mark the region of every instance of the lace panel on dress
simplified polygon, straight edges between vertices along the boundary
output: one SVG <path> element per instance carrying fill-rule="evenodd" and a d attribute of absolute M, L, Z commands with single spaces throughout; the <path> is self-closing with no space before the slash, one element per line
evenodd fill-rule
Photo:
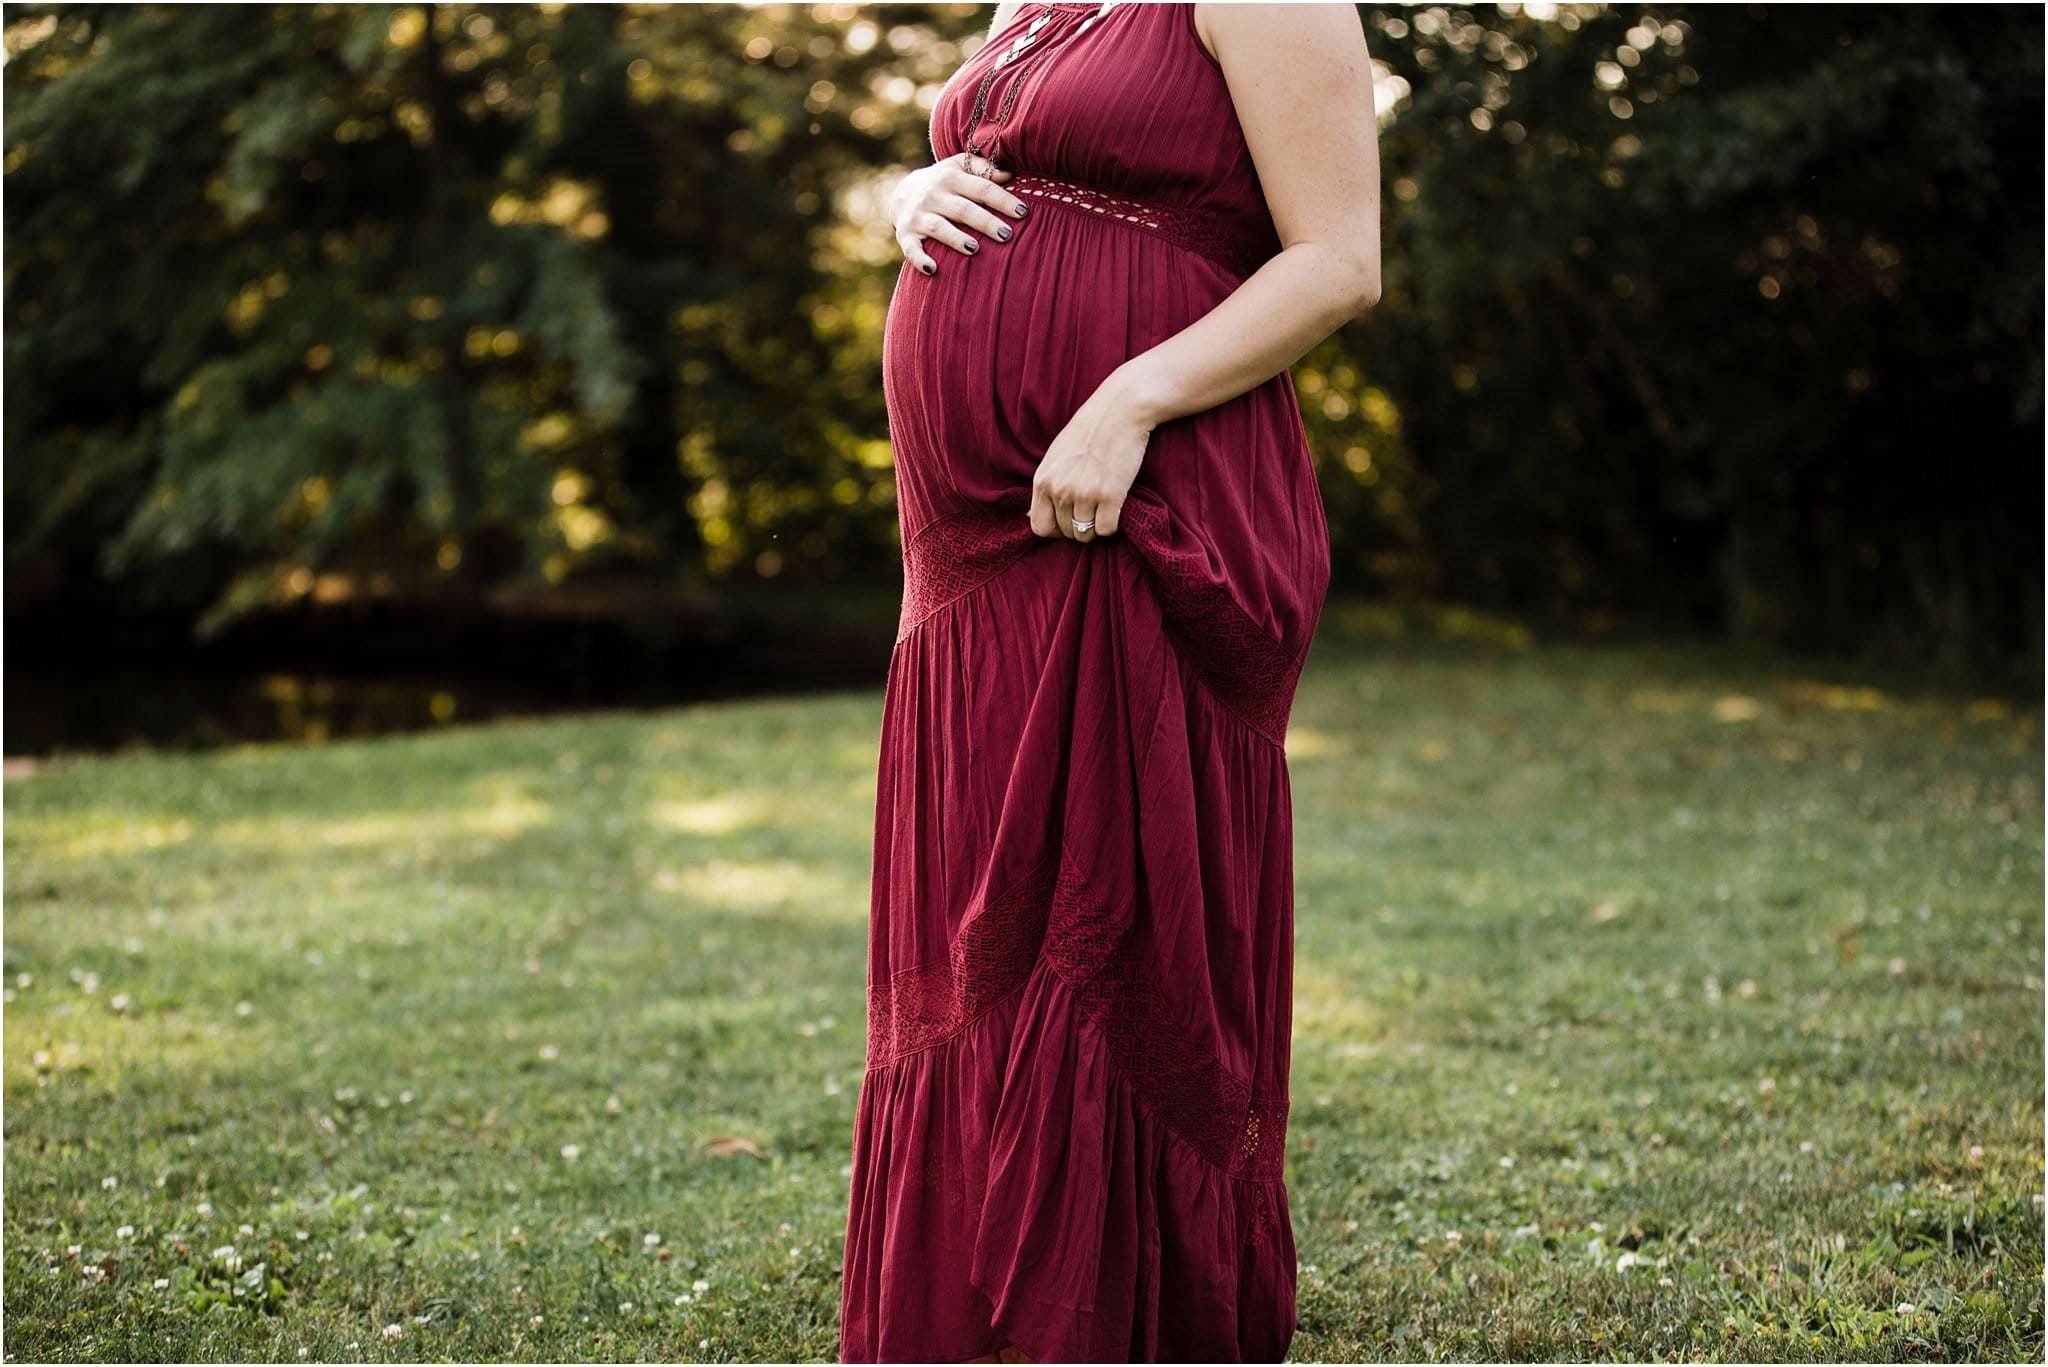
<path fill-rule="evenodd" d="M 1029 874 L 964 921 L 948 958 L 904 970 L 869 988 L 868 1069 L 883 1067 L 903 1056 L 949 1041 L 1026 982 L 1042 955 L 1076 998 L 1083 1015 L 1103 1035 L 1115 1064 L 1150 1112 L 1216 1167 L 1239 1179 L 1274 1182 L 1283 1176 L 1287 1097 L 1255 1094 L 1251 1083 L 1190 1037 L 1158 982 L 1140 962 L 1132 938 L 1087 887 L 1079 870 L 1061 851 L 1056 861 L 1050 853 Z"/>
<path fill-rule="evenodd" d="M 896 639 L 899 644 L 916 625 L 940 609 L 991 580 L 1019 558 L 1037 539 L 1023 513 L 1005 510 L 973 509 L 927 522 L 906 544 L 903 553 L 905 584 Z"/>
<path fill-rule="evenodd" d="M 900 1057 L 940 1044 L 963 1032 L 981 1014 L 1024 984 L 1037 960 L 1045 932 L 1055 874 L 1050 854 L 1013 886 L 985 900 L 981 911 L 970 913 L 959 928 L 947 958 L 896 972 L 884 983 L 870 985 L 868 996 L 868 1068 L 879 1067 Z"/>
<path fill-rule="evenodd" d="M 1118 533 L 1146 568 L 1160 599 L 1163 617 L 1174 640 L 1219 700 L 1245 723 L 1275 745 L 1283 745 L 1294 694 L 1308 649 L 1292 652 L 1261 625 L 1207 572 L 1200 552 L 1171 548 L 1164 508 L 1151 499 L 1133 497 L 1124 502 Z M 913 535 L 904 550 L 905 587 L 896 639 L 899 644 L 925 618 L 993 579 L 1043 539 L 1033 534 L 1022 510 L 979 507 L 933 520 Z"/>
<path fill-rule="evenodd" d="M 1214 261 L 1241 278 L 1249 276 L 1264 262 L 1263 254 L 1225 221 L 1206 213 L 1118 195 L 1069 179 L 1020 172 L 1002 185 L 1011 192 L 1092 214 L 1143 230 Z"/>
<path fill-rule="evenodd" d="M 1192 1039 L 1174 1011 L 1170 999 L 1138 957 L 1132 936 L 1089 889 L 1081 871 L 1063 853 L 1045 945 L 1046 955 L 1105 1038 L 1120 1069 L 1153 1113 L 1219 1168 L 1239 1178 L 1276 1181 L 1282 1177 L 1287 1097 L 1255 1095 L 1250 1081 L 1236 1074 L 1213 1052 Z"/>
<path fill-rule="evenodd" d="M 1118 535 L 1126 536 L 1150 572 L 1170 634 L 1219 699 L 1244 722 L 1276 745 L 1283 745 L 1299 676 L 1306 662 L 1307 646 L 1293 653 L 1277 637 L 1263 628 L 1226 589 L 1208 574 L 1200 552 L 1172 549 L 1165 526 L 1167 515 L 1162 506 L 1151 499 L 1130 498 L 1123 505 Z"/>

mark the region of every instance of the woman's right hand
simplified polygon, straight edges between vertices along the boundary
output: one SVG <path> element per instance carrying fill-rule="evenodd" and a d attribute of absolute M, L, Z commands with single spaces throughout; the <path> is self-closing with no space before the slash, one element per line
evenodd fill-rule
<path fill-rule="evenodd" d="M 1021 220 L 1028 209 L 1023 200 L 999 187 L 1012 174 L 973 154 L 962 152 L 905 175 L 891 193 L 889 205 L 897 242 L 909 262 L 928 277 L 936 271 L 935 263 L 925 251 L 926 239 L 946 243 L 962 255 L 973 256 L 980 244 L 967 228 L 1007 241 L 1014 231 L 999 215 Z"/>

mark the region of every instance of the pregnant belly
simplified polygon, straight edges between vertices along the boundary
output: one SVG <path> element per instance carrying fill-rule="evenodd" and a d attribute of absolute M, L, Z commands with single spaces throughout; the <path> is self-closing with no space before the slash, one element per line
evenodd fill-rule
<path fill-rule="evenodd" d="M 1080 207 L 1035 199 L 1009 243 L 987 239 L 974 257 L 936 247 L 933 277 L 904 264 L 893 293 L 884 333 L 884 380 L 905 548 L 905 601 L 899 636 L 1035 550 L 1054 551 L 1046 573 L 1078 571 L 1075 543 L 1034 537 L 1022 515 L 1039 462 L 1075 412 L 1117 366 L 1198 321 L 1238 286 L 1243 273 L 1171 239 Z M 1133 584 L 1147 582 L 1170 630 L 1225 703 L 1275 740 L 1330 576 L 1327 526 L 1291 376 L 1284 372 L 1226 402 L 1156 427 L 1110 545 Z"/>
<path fill-rule="evenodd" d="M 886 403 L 905 524 L 968 507 L 1024 496 L 1047 446 L 1077 409 L 1117 366 L 1189 325 L 1227 295 L 1238 281 L 1220 265 L 1157 236 L 1088 211 L 1031 198 L 1031 212 L 1006 243 L 982 233 L 980 252 L 969 258 L 937 243 L 927 247 L 938 269 L 930 278 L 906 262 L 898 278 L 885 325 L 883 365 Z"/>

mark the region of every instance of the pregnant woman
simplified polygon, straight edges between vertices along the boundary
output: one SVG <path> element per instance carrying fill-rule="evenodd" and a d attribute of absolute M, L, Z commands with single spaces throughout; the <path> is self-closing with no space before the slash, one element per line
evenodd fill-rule
<path fill-rule="evenodd" d="M 1295 1249 L 1283 1177 L 1292 994 L 1292 808 L 1283 744 L 1294 692 L 1330 578 L 1327 527 L 1288 366 L 1379 297 L 1377 161 L 1371 69 L 1357 11 L 1350 5 L 1089 4 L 1000 4 L 990 38 L 948 81 L 930 118 L 935 164 L 906 177 L 893 206 L 905 259 L 885 324 L 884 391 L 896 461 L 906 586 L 884 703 L 871 889 L 866 1073 L 857 1104 L 839 1348 L 842 1361 L 1278 1361 L 1295 1331 Z"/>

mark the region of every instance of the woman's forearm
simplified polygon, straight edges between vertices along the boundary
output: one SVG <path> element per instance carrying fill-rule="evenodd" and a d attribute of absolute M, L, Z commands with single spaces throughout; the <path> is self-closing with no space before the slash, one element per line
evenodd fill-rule
<path fill-rule="evenodd" d="M 1322 339 L 1378 302 L 1380 285 L 1379 162 L 1375 75 L 1356 6 L 1324 4 L 1203 4 L 1188 11 L 1198 36 L 1206 38 L 1221 70 L 1257 167 L 1261 188 L 1283 249 L 1202 318 L 1118 368 L 1110 383 L 1137 422 L 1155 425 L 1222 404 L 1284 371 Z"/>
<path fill-rule="evenodd" d="M 1219 405 L 1280 374 L 1325 337 L 1378 302 L 1378 265 L 1364 249 L 1337 242 L 1308 240 L 1280 251 L 1212 310 L 1183 330 L 1119 366 L 1103 385 L 1149 428 Z"/>

